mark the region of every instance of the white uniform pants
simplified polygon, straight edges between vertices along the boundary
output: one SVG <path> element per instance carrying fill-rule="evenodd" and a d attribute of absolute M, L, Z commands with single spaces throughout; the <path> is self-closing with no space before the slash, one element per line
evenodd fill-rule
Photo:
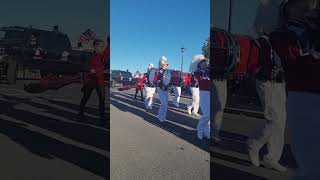
<path fill-rule="evenodd" d="M 220 132 L 223 116 L 224 110 L 226 105 L 227 95 L 227 80 L 214 80 L 213 83 L 214 87 L 213 88 L 212 102 L 213 118 L 214 122 L 213 123 L 213 136 L 218 137 Z"/>
<path fill-rule="evenodd" d="M 286 122 L 286 98 L 285 83 L 274 83 L 269 81 L 265 82 L 262 82 L 258 80 L 256 82 L 256 86 L 260 100 L 262 104 L 264 111 L 264 116 L 266 120 L 266 123 L 263 129 L 257 134 L 256 138 L 249 142 L 249 147 L 258 151 L 267 143 L 268 153 L 265 157 L 265 160 L 278 162 L 282 154 L 284 143 L 284 138 Z"/>
<path fill-rule="evenodd" d="M 197 114 L 199 109 L 199 100 L 200 102 L 199 88 L 197 87 L 190 87 L 190 88 L 192 95 L 192 101 L 190 105 L 188 105 L 188 109 L 193 109 L 193 114 Z"/>
<path fill-rule="evenodd" d="M 160 103 L 161 103 L 158 114 L 158 119 L 162 122 L 166 120 L 166 116 L 168 103 L 168 91 L 165 91 L 161 89 L 158 86 L 158 91 Z"/>
<path fill-rule="evenodd" d="M 198 123 L 197 128 L 198 133 L 206 136 L 210 136 L 210 91 L 204 91 L 200 90 L 200 107 L 203 113 Z"/>
<path fill-rule="evenodd" d="M 297 170 L 297 180 L 320 180 L 320 142 L 319 144 L 320 136 L 320 120 L 319 116 L 320 108 L 320 95 L 313 94 L 309 93 L 293 92 L 288 92 L 288 124 L 290 135 L 291 149 L 299 167 Z"/>
<path fill-rule="evenodd" d="M 146 96 L 145 100 L 145 104 L 146 108 L 152 108 L 153 101 L 153 97 L 155 93 L 156 89 L 155 87 L 151 87 L 145 86 Z"/>
<path fill-rule="evenodd" d="M 179 105 L 181 93 L 181 87 L 175 86 L 173 86 L 174 95 L 173 104 L 175 104 L 177 107 Z"/>

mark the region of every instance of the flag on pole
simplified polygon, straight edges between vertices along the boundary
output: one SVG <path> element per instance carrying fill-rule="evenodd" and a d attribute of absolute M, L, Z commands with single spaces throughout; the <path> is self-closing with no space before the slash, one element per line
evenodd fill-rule
<path fill-rule="evenodd" d="M 96 35 L 91 29 L 87 29 L 86 31 L 79 36 L 79 41 L 82 42 L 93 40 L 97 39 L 96 38 Z"/>

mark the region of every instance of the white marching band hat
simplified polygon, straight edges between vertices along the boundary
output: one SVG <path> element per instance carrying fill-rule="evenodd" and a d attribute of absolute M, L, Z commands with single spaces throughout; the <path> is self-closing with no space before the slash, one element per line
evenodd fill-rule
<path fill-rule="evenodd" d="M 164 56 L 162 56 L 159 61 L 159 66 L 163 65 L 164 64 L 168 64 L 168 61 L 166 57 Z"/>
<path fill-rule="evenodd" d="M 198 54 L 194 56 L 192 60 L 190 65 L 189 72 L 192 73 L 196 71 L 197 71 L 199 62 L 201 62 L 203 60 L 207 60 L 207 58 L 205 58 L 205 56 L 201 54 Z"/>

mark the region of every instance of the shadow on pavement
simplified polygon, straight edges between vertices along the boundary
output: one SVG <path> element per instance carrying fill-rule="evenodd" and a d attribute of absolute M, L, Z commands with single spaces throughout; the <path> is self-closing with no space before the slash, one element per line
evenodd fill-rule
<path fill-rule="evenodd" d="M 191 116 L 188 116 L 187 114 L 187 111 L 179 110 L 176 109 L 171 107 L 168 107 L 167 115 L 167 119 L 176 123 L 190 127 L 196 129 L 198 121 L 199 120 L 197 120 Z M 112 98 L 116 99 L 122 102 L 124 102 L 132 106 L 138 107 L 139 109 L 143 109 L 144 113 L 145 112 L 144 110 L 145 108 L 144 101 L 135 100 L 131 98 L 128 99 L 117 96 L 112 95 Z M 160 105 L 154 103 L 153 106 L 153 110 L 148 112 L 152 112 L 155 115 L 157 115 Z M 187 116 L 180 115 L 175 112 L 180 112 L 184 114 L 186 114 Z M 126 95 L 115 93 L 118 95 L 120 95 L 126 97 L 131 97 Z M 178 117 L 180 118 L 175 118 Z"/>
<path fill-rule="evenodd" d="M 8 101 L 0 100 L 1 114 L 24 122 L 58 134 L 69 139 L 109 152 L 110 148 L 109 128 L 105 126 L 109 123 L 109 119 L 105 122 L 98 122 L 100 119 L 88 119 L 88 123 L 84 122 L 79 123 L 77 114 L 72 113 L 34 102 L 32 102 L 27 98 L 19 98 L 0 94 Z M 11 138 L 15 142 L 22 145 L 31 152 L 39 156 L 50 159 L 53 158 L 58 158 L 71 163 L 81 168 L 89 171 L 99 176 L 107 178 L 110 174 L 109 169 L 109 158 L 96 152 L 84 149 L 52 138 L 44 134 L 31 131 L 24 127 L 24 125 L 18 124 L 4 119 L 0 119 L 1 133 Z M 22 104 L 43 110 L 39 112 L 34 110 L 28 110 L 28 107 L 24 110 L 15 109 L 14 106 Z M 60 105 L 67 109 L 71 107 L 75 109 L 79 109 L 75 105 L 66 103 L 60 103 Z M 99 110 L 91 109 L 89 110 L 93 112 Z M 98 128 L 88 125 L 94 125 Z M 60 117 L 64 120 L 59 119 Z"/>
<path fill-rule="evenodd" d="M 117 108 L 122 111 L 131 113 L 141 117 L 142 118 L 146 121 L 159 127 L 165 130 L 190 143 L 208 152 L 209 152 L 209 140 L 202 140 L 202 141 L 198 139 L 196 134 L 196 130 L 189 130 L 180 126 L 175 124 L 168 121 L 164 123 L 159 122 L 155 115 L 157 111 L 155 109 L 152 111 L 152 115 L 148 113 L 144 110 L 144 104 L 138 104 L 136 101 L 119 97 L 117 97 L 113 95 L 111 95 L 111 105 L 115 106 Z M 186 116 L 181 115 L 170 111 L 168 111 L 167 114 L 167 119 L 178 124 L 180 124 L 188 126 L 192 128 L 196 128 L 197 122 L 193 118 Z M 127 104 L 119 103 L 121 102 L 125 102 Z M 130 107 L 133 106 L 137 108 Z M 128 104 L 130 105 L 125 105 Z"/>
<path fill-rule="evenodd" d="M 58 158 L 67 161 L 91 172 L 102 177 L 109 177 L 109 172 L 107 171 L 109 168 L 108 158 L 97 153 L 90 151 L 68 144 L 62 142 L 54 139 L 42 134 L 36 133 L 26 129 L 22 126 L 18 124 L 0 119 L 0 132 L 5 135 L 11 138 L 15 142 L 23 146 L 28 149 L 32 153 L 47 159 L 53 159 Z"/>
<path fill-rule="evenodd" d="M 184 113 L 186 113 L 187 107 L 187 105 L 180 103 L 180 107 L 175 107 L 172 102 L 173 101 L 169 101 L 168 104 L 168 110 L 173 110 L 177 112 Z M 120 96 L 126 97 L 130 100 L 134 100 L 132 94 L 128 93 L 123 93 L 113 92 L 113 94 L 122 95 Z M 160 106 L 160 102 L 159 99 L 158 99 L 154 97 L 153 100 L 153 107 L 158 107 Z M 201 113 L 201 109 L 199 107 L 199 113 Z M 141 101 L 141 103 L 144 103 L 144 101 Z M 185 111 L 181 110 L 184 109 Z"/>
<path fill-rule="evenodd" d="M 211 173 L 211 179 L 216 180 L 235 180 L 239 179 L 250 180 L 267 180 L 267 179 L 256 176 L 249 173 L 238 170 L 225 166 L 215 163 L 210 163 Z"/>
<path fill-rule="evenodd" d="M 211 171 L 215 180 L 232 179 L 237 179 L 242 178 L 240 179 L 259 180 L 263 180 L 264 178 L 259 177 L 246 172 L 241 171 L 230 167 L 225 166 L 215 163 L 216 159 L 222 160 L 244 166 L 248 167 L 252 166 L 250 161 L 235 157 L 231 155 L 223 154 L 212 151 L 216 149 L 222 150 L 228 152 L 228 151 L 240 153 L 248 156 L 248 152 L 247 141 L 248 137 L 243 135 L 229 132 L 225 131 L 221 131 L 221 136 L 223 141 L 215 144 L 211 143 L 211 150 L 210 152 L 213 163 L 211 163 Z M 282 164 L 287 167 L 292 169 L 296 169 L 297 165 L 290 148 L 290 144 L 285 144 L 280 162 Z M 261 160 L 266 153 L 267 155 L 267 144 L 260 150 L 260 158 Z M 264 168 L 263 166 L 259 168 Z"/>

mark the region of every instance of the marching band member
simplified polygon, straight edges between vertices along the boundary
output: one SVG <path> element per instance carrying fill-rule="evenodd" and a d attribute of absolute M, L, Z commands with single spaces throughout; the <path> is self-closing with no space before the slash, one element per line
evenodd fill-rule
<path fill-rule="evenodd" d="M 212 89 L 212 83 L 209 76 L 210 75 L 209 66 L 209 60 L 207 59 L 202 55 L 197 55 L 193 57 L 198 61 L 197 65 L 198 69 L 194 73 L 199 83 L 200 97 L 200 107 L 202 111 L 202 114 L 197 126 L 197 136 L 199 139 L 203 139 L 203 137 L 210 139 L 210 92 Z"/>
<path fill-rule="evenodd" d="M 260 166 L 259 153 L 260 149 L 267 143 L 268 153 L 264 158 L 264 162 L 267 167 L 282 171 L 286 171 L 286 168 L 279 164 L 279 160 L 282 154 L 284 142 L 284 136 L 286 120 L 286 102 L 285 85 L 281 63 L 279 63 L 279 58 L 268 42 L 268 38 L 262 37 L 255 41 L 254 39 L 244 36 L 234 36 L 240 47 L 239 49 L 241 53 L 235 58 L 230 59 L 226 59 L 226 56 L 217 56 L 215 59 L 215 63 L 219 66 L 215 68 L 222 71 L 220 72 L 214 72 L 218 78 L 219 76 L 223 76 L 224 72 L 222 70 L 226 69 L 231 71 L 227 73 L 235 74 L 237 76 L 243 74 L 247 74 L 256 77 L 256 85 L 260 100 L 264 109 L 264 114 L 266 121 L 266 123 L 264 127 L 256 137 L 249 138 L 248 143 L 249 153 L 249 157 L 252 163 L 256 166 Z M 218 98 L 224 96 L 215 92 L 213 98 L 213 102 L 219 102 Z M 217 113 L 215 112 L 214 124 L 219 124 L 220 123 L 217 117 Z M 223 93 L 227 93 L 226 86 L 224 84 L 224 90 L 220 91 Z M 214 90 L 218 89 L 216 85 L 218 81 L 214 82 Z M 223 112 L 221 111 L 221 117 Z M 239 57 L 240 61 L 237 60 Z M 213 133 L 216 136 L 215 132 Z"/>
<path fill-rule="evenodd" d="M 160 122 L 164 122 L 166 121 L 166 117 L 168 102 L 168 86 L 164 86 L 162 82 L 163 75 L 164 71 L 168 68 L 168 62 L 166 57 L 164 56 L 162 56 L 159 61 L 158 69 L 156 73 L 157 79 L 157 90 L 159 95 L 159 99 L 161 104 L 158 113 L 158 118 Z"/>
<path fill-rule="evenodd" d="M 172 86 L 174 94 L 173 103 L 176 107 L 179 107 L 180 100 L 181 94 L 181 87 L 182 83 L 180 79 L 178 83 L 177 81 L 177 85 L 174 85 Z M 182 76 L 182 72 L 179 72 L 180 76 Z M 177 71 L 176 68 L 175 71 Z"/>
<path fill-rule="evenodd" d="M 320 148 L 319 144 L 320 132 L 319 134 L 320 123 L 318 114 L 320 107 L 320 85 L 319 81 L 320 71 L 320 60 L 316 53 L 319 53 L 319 42 L 320 20 L 320 10 L 318 9 L 307 11 L 305 28 L 316 33 L 310 34 L 310 38 L 304 39 L 310 46 L 306 48 L 302 46 L 300 41 L 303 37 L 298 33 L 294 32 L 294 29 L 281 30 L 273 32 L 269 35 L 271 43 L 285 65 L 286 72 L 285 70 L 287 84 L 288 106 L 287 104 L 288 114 L 288 122 L 290 134 L 291 149 L 296 161 L 297 161 L 298 167 L 295 179 L 299 180 L 312 179 L 320 179 L 320 174 L 319 170 L 320 158 L 319 154 Z"/>
<path fill-rule="evenodd" d="M 150 70 L 155 66 L 151 63 L 150 63 L 147 70 L 146 77 L 146 81 L 144 82 L 146 82 L 144 87 L 145 87 L 146 94 L 145 103 L 146 109 L 150 109 L 150 110 L 152 109 L 153 97 L 155 93 L 156 89 L 154 85 L 149 81 L 149 78 Z"/>
<path fill-rule="evenodd" d="M 256 41 L 259 48 L 260 58 L 259 62 L 257 65 L 257 73 L 255 74 L 256 80 L 256 88 L 262 106 L 264 111 L 264 117 L 266 120 L 264 127 L 257 133 L 256 137 L 252 137 L 248 139 L 249 155 L 250 159 L 253 165 L 260 166 L 259 153 L 260 149 L 266 144 L 268 145 L 268 153 L 264 156 L 263 161 L 265 166 L 282 172 L 286 171 L 287 169 L 279 163 L 283 151 L 286 122 L 286 85 L 285 85 L 283 69 L 278 54 L 270 46 L 268 37 L 263 36 Z"/>
<path fill-rule="evenodd" d="M 273 62 L 273 66 L 268 69 L 262 69 L 257 75 L 256 85 L 259 97 L 264 109 L 264 113 L 267 123 L 259 136 L 255 139 L 249 139 L 249 155 L 251 160 L 254 165 L 259 165 L 259 149 L 266 143 L 268 143 L 268 154 L 263 158 L 267 166 L 280 171 L 286 171 L 286 168 L 278 163 L 282 154 L 284 143 L 284 136 L 286 121 L 287 107 L 288 109 L 288 120 L 291 133 L 292 149 L 293 153 L 296 157 L 300 171 L 306 173 L 308 168 L 312 169 L 316 163 L 308 162 L 308 158 L 304 158 L 304 149 L 310 141 L 306 141 L 305 137 L 310 137 L 310 129 L 316 126 L 315 124 L 303 130 L 305 123 L 303 120 L 307 119 L 311 122 L 314 120 L 311 115 L 312 108 L 307 106 L 307 100 L 310 96 L 304 94 L 310 88 L 315 86 L 308 84 L 313 78 L 310 72 L 316 73 L 312 69 L 316 69 L 317 65 L 310 63 L 312 57 L 307 55 L 311 52 L 310 49 L 308 39 L 311 32 L 303 31 L 304 22 L 306 19 L 306 13 L 316 5 L 316 1 L 312 0 L 299 1 L 287 0 L 281 1 L 274 2 L 282 4 L 274 6 L 281 9 L 276 13 L 270 13 L 270 11 L 265 11 L 263 17 L 273 17 L 273 20 L 259 20 L 260 24 L 255 32 L 262 33 L 269 33 L 260 38 L 260 52 L 265 59 L 270 56 L 264 56 L 264 51 L 270 52 L 270 46 L 272 46 L 271 53 L 271 60 L 279 62 Z M 286 93 L 286 85 L 284 81 L 284 76 L 283 69 L 276 64 L 284 65 L 288 91 Z M 308 107 L 308 115 L 303 115 L 301 103 L 304 107 Z M 269 26 L 271 22 L 275 24 L 274 28 L 267 29 L 262 26 Z M 282 22 L 282 27 L 276 31 L 275 27 L 281 25 Z M 312 97 L 314 101 L 312 107 L 315 107 L 316 98 Z M 282 16 L 272 16 L 272 14 L 279 14 L 280 11 Z M 300 178 L 305 179 L 311 178 L 306 176 Z M 311 158 L 316 162 L 315 156 Z M 287 94 L 288 96 L 288 108 L 287 105 Z M 274 80 L 270 81 L 272 75 Z M 299 148 L 296 147 L 299 143 Z"/>
<path fill-rule="evenodd" d="M 185 84 L 188 85 L 190 88 L 192 95 L 192 102 L 187 106 L 188 114 L 190 115 L 192 114 L 196 116 L 201 116 L 198 114 L 200 97 L 199 93 L 199 85 L 198 81 L 195 76 L 194 73 L 197 69 L 196 59 L 193 58 L 193 59 L 190 65 L 189 69 L 189 73 L 190 73 L 187 77 L 185 82 L 189 84 Z"/>
<path fill-rule="evenodd" d="M 141 95 L 141 100 L 143 100 L 143 83 L 146 79 L 146 78 L 142 73 L 139 77 L 139 78 L 137 82 L 136 90 L 135 94 L 134 99 L 138 98 L 136 97 L 139 91 L 140 91 Z"/>

